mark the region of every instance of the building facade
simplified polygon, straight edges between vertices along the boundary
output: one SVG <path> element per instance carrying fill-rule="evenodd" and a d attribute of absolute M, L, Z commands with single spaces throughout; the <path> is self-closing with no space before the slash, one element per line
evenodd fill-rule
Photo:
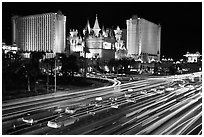
<path fill-rule="evenodd" d="M 116 39 L 115 46 L 115 58 L 117 59 L 121 59 L 126 57 L 127 55 L 126 49 L 125 46 L 124 34 L 125 36 L 124 32 L 126 31 L 120 29 L 119 27 L 119 25 L 115 31 L 114 29 L 115 37 L 115 41 Z"/>
<path fill-rule="evenodd" d="M 31 15 L 22 17 L 12 17 L 13 35 L 13 44 L 16 44 L 20 49 L 21 50 L 26 52 L 37 51 L 42 51 L 46 52 L 49 57 L 49 53 L 60 53 L 64 52 L 65 48 L 66 38 L 66 16 L 65 16 L 60 12 L 56 13 L 48 13 L 35 15 Z"/>
<path fill-rule="evenodd" d="M 15 45 L 8 45 L 4 42 L 2 42 L 2 50 L 4 50 L 4 53 L 11 52 L 16 53 L 18 49 L 19 48 Z"/>
<path fill-rule="evenodd" d="M 140 59 L 145 62 L 150 62 L 153 60 L 160 61 L 160 44 L 161 30 L 161 26 L 153 23 L 142 18 L 136 17 L 138 16 L 133 16 L 131 19 L 127 20 L 126 19 L 127 31 L 127 39 L 126 46 L 128 54 L 128 55 L 138 59 Z"/>
<path fill-rule="evenodd" d="M 80 35 L 79 37 L 78 30 L 70 30 L 70 34 L 68 38 L 67 38 L 69 42 L 67 43 L 69 43 L 70 53 L 71 54 L 77 52 L 79 52 L 81 57 L 82 55 L 83 57 L 84 51 L 84 44 L 83 39 Z"/>
<path fill-rule="evenodd" d="M 199 59 L 201 56 L 202 55 L 198 52 L 194 53 L 190 53 L 188 52 L 184 55 L 183 56 L 187 57 L 187 62 L 190 63 L 197 63 Z"/>

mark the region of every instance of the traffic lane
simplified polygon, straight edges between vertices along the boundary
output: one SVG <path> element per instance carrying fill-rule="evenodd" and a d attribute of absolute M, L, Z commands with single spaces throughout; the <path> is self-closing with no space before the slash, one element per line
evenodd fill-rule
<path fill-rule="evenodd" d="M 119 119 L 124 115 L 123 112 L 119 112 L 115 115 L 113 115 L 97 121 L 95 121 L 89 124 L 83 126 L 79 128 L 68 131 L 66 129 L 62 131 L 58 132 L 50 132 L 47 134 L 53 134 L 57 135 L 55 134 L 70 135 L 75 135 L 80 134 L 84 132 L 86 132 L 90 130 L 94 130 L 95 128 L 100 126 L 103 125 L 110 123 L 114 122 L 112 121 L 117 121 Z"/>
<path fill-rule="evenodd" d="M 60 111 L 57 112 L 53 110 L 55 110 L 58 108 L 52 108 L 54 109 L 40 110 L 34 112 L 30 112 L 20 116 L 20 117 L 17 118 L 9 121 L 3 122 L 2 121 L 2 125 L 3 129 L 2 127 L 3 134 L 6 134 L 10 132 L 8 131 L 12 131 L 12 132 L 17 130 L 21 128 L 22 127 L 27 127 L 31 126 L 31 125 L 41 121 L 41 119 L 46 118 L 52 117 L 53 119 L 53 116 L 59 113 Z M 31 122 L 33 123 L 30 123 L 30 124 L 23 121 Z"/>
<path fill-rule="evenodd" d="M 196 116 L 193 120 L 190 121 L 192 122 L 187 123 L 185 127 L 182 129 L 181 130 L 181 131 L 176 134 L 183 135 L 185 135 L 192 134 L 196 132 L 197 132 L 197 127 L 202 124 L 202 113 L 200 113 L 200 114 Z"/>
<path fill-rule="evenodd" d="M 102 129 L 102 131 L 96 131 L 93 133 L 89 133 L 92 134 L 113 134 L 110 132 L 113 132 L 118 129 L 121 128 L 121 124 L 127 119 L 127 114 L 128 114 L 135 110 L 141 109 L 148 104 L 150 105 L 152 103 L 156 101 L 156 100 L 153 99 L 160 99 L 160 97 L 164 96 L 162 95 L 158 94 L 154 97 L 150 98 L 143 101 L 136 101 L 136 103 L 132 104 L 132 105 L 128 111 L 126 111 L 126 117 L 124 117 L 118 121 L 111 124 L 114 124 L 114 127 L 112 127 L 107 130 L 105 129 L 107 128 Z M 110 129 L 113 128 L 112 130 Z M 123 126 L 122 128 L 124 128 Z M 168 94 L 167 95 L 168 97 Z M 141 106 L 138 106 L 139 105 Z"/>
<path fill-rule="evenodd" d="M 59 101 L 59 96 L 58 99 L 56 98 L 54 98 L 54 102 L 56 100 L 57 102 L 58 100 L 58 102 L 63 100 L 66 99 L 76 98 L 76 96 L 70 98 L 69 96 L 69 98 L 65 97 L 62 98 L 61 96 Z M 83 96 L 88 96 L 86 95 L 91 94 L 93 93 L 89 93 L 87 94 L 83 94 Z M 35 103 L 31 103 L 31 105 L 35 105 L 32 107 L 35 107 L 36 103 L 34 102 Z M 5 111 L 2 112 L 5 113 L 7 112 L 4 112 L 9 110 L 9 109 L 8 107 Z M 24 105 L 22 105 L 21 109 L 22 110 L 24 106 L 25 108 L 25 105 Z M 99 93 L 104 91 L 104 90 L 103 88 L 100 92 L 99 90 Z M 44 102 L 48 103 L 47 102 L 46 100 L 44 101 L 42 102 Z M 81 95 L 78 95 L 78 97 L 81 97 Z M 10 110 L 13 108 L 12 106 L 10 109 Z M 97 94 L 95 91 L 94 94 Z M 18 107 L 21 106 L 21 105 L 18 105 Z M 18 108 L 15 108 L 15 110 L 18 109 Z M 50 102 L 53 102 L 53 98 L 52 101 Z M 106 90 L 105 90 L 106 92 L 108 91 Z M 131 85 L 134 86 L 136 85 Z M 30 105 L 29 107 L 31 107 Z M 111 92 L 111 89 L 110 90 Z M 38 102 L 39 104 L 39 101 Z M 20 109 L 21 108 L 19 108 L 19 109 Z M 13 114 L 13 113 L 12 112 L 12 114 Z M 8 115 L 9 114 L 7 114 L 7 115 Z"/>
<path fill-rule="evenodd" d="M 186 110 L 191 109 L 191 108 L 196 106 L 196 105 L 200 104 L 201 98 L 198 98 L 198 100 L 191 101 L 184 105 L 185 106 L 180 107 L 177 109 L 170 110 L 171 113 L 163 117 L 162 118 L 162 119 L 154 123 L 150 126 L 144 129 L 138 133 L 136 134 L 144 134 L 149 135 L 147 134 L 152 134 L 153 131 L 155 131 L 155 129 L 159 128 L 163 124 L 166 122 L 167 122 L 173 118 L 173 117 L 181 115 L 183 112 L 184 114 Z"/>
<path fill-rule="evenodd" d="M 82 119 L 84 119 L 88 118 L 86 119 L 90 119 L 92 116 L 90 114 L 86 114 L 88 113 L 86 112 L 90 110 L 85 109 L 82 111 L 77 111 L 81 113 L 78 113 L 71 115 L 70 116 L 79 118 L 80 119 L 81 119 L 80 121 L 82 121 Z M 70 127 L 68 126 L 64 127 L 62 127 L 58 129 L 53 129 L 50 131 L 54 132 L 58 132 L 60 129 L 60 131 L 64 129 L 68 129 Z M 38 133 L 39 131 L 42 133 L 43 131 L 41 131 L 39 130 L 41 129 L 37 129 L 38 132 L 35 133 Z M 68 117 L 70 117 L 67 115 L 66 114 L 63 116 Z M 43 134 L 47 134 L 45 133 L 43 133 Z M 95 108 L 98 109 L 100 108 Z M 47 126 L 46 124 L 45 126 Z"/>
<path fill-rule="evenodd" d="M 171 130 L 164 134 L 169 135 L 175 135 L 179 133 L 186 125 L 192 123 L 192 120 L 197 117 L 202 113 L 200 111 L 200 113 L 190 118 L 176 126 L 174 126 Z"/>
<path fill-rule="evenodd" d="M 156 130 L 153 132 L 151 133 L 154 135 L 169 135 L 172 130 L 173 130 L 177 127 L 178 127 L 183 124 L 183 125 L 187 123 L 185 122 L 199 114 L 201 110 L 199 109 L 199 105 L 193 108 L 188 110 L 179 116 L 177 117 L 173 117 L 172 120 L 169 121 L 169 123 L 165 123 L 160 129 Z"/>
<path fill-rule="evenodd" d="M 138 125 L 138 122 L 133 122 L 137 125 L 134 125 L 128 128 L 128 130 L 131 130 L 127 132 L 126 129 L 124 129 L 118 132 L 117 134 L 124 134 L 122 133 L 129 134 L 135 134 L 140 131 L 140 130 L 144 128 L 145 124 L 145 122 L 143 123 L 139 123 Z M 159 120 L 160 119 L 166 116 L 167 115 L 171 114 L 173 112 L 168 111 L 168 109 L 164 110 L 161 112 L 155 114 L 157 115 L 149 115 L 151 116 L 145 115 L 149 117 L 147 119 L 150 117 L 152 120 L 157 121 L 159 116 Z M 148 126 L 148 125 L 151 126 L 152 123 L 154 123 L 153 121 L 149 122 L 150 121 L 147 121 L 146 126 Z M 178 104 L 177 107 L 180 107 L 184 105 L 185 103 L 184 101 L 181 105 L 181 102 L 179 106 Z M 173 108 L 176 109 L 176 107 Z M 135 120 L 137 120 L 136 117 Z"/>
<path fill-rule="evenodd" d="M 65 96 L 64 98 L 60 98 L 60 100 L 57 99 L 55 98 L 55 100 L 57 100 L 57 101 L 61 101 L 61 105 L 62 103 L 67 104 L 68 103 L 61 100 L 67 99 Z M 24 109 L 27 109 L 22 112 L 22 110 L 23 108 L 21 108 L 21 110 L 18 112 L 18 117 L 20 115 L 19 112 L 21 111 L 21 113 L 23 113 L 24 114 L 26 112 L 30 110 L 25 108 Z M 37 109 L 38 111 L 39 107 L 37 107 L 35 106 L 35 102 L 33 107 L 35 107 L 33 111 Z M 87 94 L 83 94 L 83 96 L 87 96 Z M 14 114 L 14 113 L 11 113 L 11 115 Z M 99 92 L 103 92 L 103 90 Z M 76 98 L 76 97 L 72 97 L 72 98 Z M 83 97 L 81 99 L 84 99 Z M 29 108 L 32 106 L 29 106 Z M 5 120 L 5 118 L 2 119 Z M 91 94 L 90 92 L 89 94 Z M 95 94 L 97 94 L 96 92 Z M 45 101 L 43 101 L 44 103 Z M 55 105 L 57 105 L 56 103 Z M 44 106 L 42 108 L 46 106 Z M 16 111 L 15 113 L 17 113 Z M 9 114 L 6 114 L 9 115 Z M 81 97 L 81 95 L 80 96 Z M 70 99 L 70 98 L 69 98 Z M 77 102 L 77 101 L 76 101 Z M 54 104 L 53 104 L 54 105 Z M 24 106 L 24 105 L 23 105 Z M 20 108 L 19 108 L 20 109 Z M 35 108 L 36 108 L 36 109 Z M 16 110 L 16 109 L 15 109 Z M 8 110 L 7 110 L 8 111 Z M 24 112 L 24 113 L 23 112 Z"/>
<path fill-rule="evenodd" d="M 3 112 L 3 117 L 7 116 L 8 115 L 13 115 L 13 114 L 22 112 L 22 110 L 27 111 L 31 108 L 39 108 L 39 103 L 41 107 L 54 106 L 60 103 L 63 103 L 65 100 L 67 103 L 67 100 L 72 100 L 72 101 L 76 100 L 77 101 L 81 101 L 79 100 L 84 98 L 82 97 L 85 97 L 89 95 L 91 95 L 91 96 L 96 94 L 96 95 L 100 93 L 104 93 L 104 91 L 108 92 L 106 91 L 108 90 L 100 90 L 99 91 L 92 93 L 92 91 L 89 92 L 85 94 L 80 94 L 68 95 L 61 97 L 52 97 L 54 98 L 44 100 L 39 102 L 39 101 L 29 102 L 29 105 L 28 103 L 24 104 L 18 104 L 17 107 L 11 106 L 13 107 L 8 107 L 4 109 L 3 108 L 2 114 Z M 108 91 L 112 91 L 112 88 L 109 90 Z M 80 98 L 80 99 L 76 99 L 79 98 Z M 16 111 L 13 111 L 14 110 Z"/>
<path fill-rule="evenodd" d="M 100 131 L 95 131 L 92 133 L 88 133 L 91 134 L 113 134 L 110 132 L 114 132 L 114 130 L 117 130 L 119 128 L 124 128 L 125 126 L 122 127 L 121 125 L 125 120 L 126 119 L 128 118 L 126 116 L 122 118 L 118 121 L 111 123 L 110 123 L 108 131 L 107 129 L 106 131 L 107 127 L 107 126 L 103 128 L 100 129 Z M 129 107 L 130 109 L 129 109 L 126 111 L 125 111 L 127 116 L 127 113 L 131 113 L 131 110 L 130 110 L 131 108 L 136 107 L 137 107 L 137 109 L 139 104 L 137 103 L 135 103 L 130 106 L 132 107 Z M 141 105 L 147 105 L 143 103 L 145 102 L 140 102 Z M 141 109 L 143 106 L 140 106 Z M 147 102 L 148 104 L 148 100 L 146 100 Z M 123 111 L 124 111 L 124 110 L 120 110 Z"/>
<path fill-rule="evenodd" d="M 50 102 L 48 106 L 45 102 L 45 106 L 40 106 L 43 104 L 32 106 L 35 108 L 33 108 L 30 106 L 25 107 L 25 109 L 21 108 L 17 109 L 17 113 L 16 111 L 12 113 L 8 114 L 5 114 L 10 116 L 5 117 L 4 115 L 3 117 L 3 121 L 10 120 L 8 119 L 13 119 L 21 117 L 21 115 L 23 115 L 28 112 L 40 111 L 38 110 L 43 109 L 49 109 L 53 107 L 63 107 L 68 104 L 73 104 L 77 103 L 82 102 L 82 103 L 88 100 L 90 100 L 89 97 L 92 98 L 89 96 L 86 95 L 88 94 L 85 94 L 83 95 L 77 96 L 81 98 L 78 98 L 72 97 L 68 99 L 67 98 L 67 97 L 64 98 L 59 100 L 63 100 L 61 102 L 58 100 L 59 102 L 50 103 L 52 102 Z M 96 93 L 95 92 L 95 97 L 96 96 L 100 96 L 110 94 L 112 94 L 107 92 L 99 91 L 103 93 L 102 94 Z M 89 94 L 90 96 L 94 95 L 94 94 L 90 93 Z M 29 108 L 31 107 L 32 109 Z M 65 99 L 67 100 L 64 100 Z M 61 104 L 63 105 L 60 105 Z"/>
<path fill-rule="evenodd" d="M 200 131 L 202 131 L 202 123 L 201 123 L 198 125 L 189 132 L 188 131 L 187 135 L 199 135 Z M 202 119 L 203 118 L 199 119 L 202 120 Z"/>
<path fill-rule="evenodd" d="M 125 104 L 126 101 L 124 99 L 120 100 L 123 101 Z M 121 102 L 121 103 L 122 103 L 123 102 Z"/>
<path fill-rule="evenodd" d="M 20 118 L 20 121 L 18 121 L 18 126 L 17 124 L 15 129 L 11 128 L 13 129 L 11 133 L 7 133 L 10 134 L 17 134 L 22 133 L 24 132 L 22 131 L 27 132 L 31 130 L 36 130 L 37 127 L 40 128 L 44 125 L 44 126 L 48 126 L 45 124 L 44 123 L 43 125 L 44 121 L 47 123 L 47 121 L 48 121 L 57 117 L 62 114 L 65 114 L 65 108 L 63 109 L 58 108 L 54 108 L 48 111 L 44 111 L 41 113 L 36 113 L 35 111 L 34 115 L 31 115 L 31 114 L 33 113 L 27 113 L 30 114 L 30 115 L 26 115 L 25 117 Z M 33 121 L 37 121 L 31 124 L 23 122 L 23 118 L 26 120 L 33 119 Z M 85 108 L 80 108 L 82 109 L 78 110 L 76 114 L 80 113 L 85 110 L 83 109 Z M 92 108 L 96 106 L 93 105 L 91 106 L 87 106 L 86 109 L 87 110 Z M 19 128 L 16 127 L 19 126 Z M 68 113 L 67 116 L 69 115 Z M 24 127 L 22 126 L 25 125 Z M 43 123 L 40 123 L 42 122 L 43 122 Z M 41 126 L 38 126 L 39 125 Z"/>

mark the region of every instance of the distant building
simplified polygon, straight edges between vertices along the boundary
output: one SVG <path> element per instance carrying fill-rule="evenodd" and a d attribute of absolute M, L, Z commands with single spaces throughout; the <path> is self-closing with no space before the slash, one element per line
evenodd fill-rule
<path fill-rule="evenodd" d="M 202 55 L 198 52 L 194 53 L 190 53 L 188 52 L 184 55 L 183 56 L 187 57 L 187 62 L 191 63 L 195 63 L 199 61 L 198 60 L 201 56 Z"/>
<path fill-rule="evenodd" d="M 159 61 L 160 61 L 160 44 L 161 30 L 161 26 L 153 23 L 142 18 L 136 17 L 138 16 L 133 16 L 131 19 L 127 20 L 126 19 L 127 29 L 127 39 L 126 46 L 128 53 L 128 55 L 133 57 L 137 59 L 141 59 L 144 62 L 151 62 L 152 60 Z"/>
<path fill-rule="evenodd" d="M 19 48 L 15 45 L 7 45 L 4 41 L 2 44 L 2 48 L 4 51 L 4 53 L 11 52 L 16 53 L 18 49 Z"/>
<path fill-rule="evenodd" d="M 43 51 L 48 53 L 46 55 L 49 59 L 49 57 L 53 57 L 53 53 L 60 53 L 64 52 L 65 48 L 65 43 L 66 39 L 65 34 L 66 36 L 66 16 L 65 16 L 60 12 L 56 13 L 49 13 L 33 15 L 26 16 L 22 17 L 17 17 L 19 16 L 12 17 L 13 35 L 13 44 L 16 44 L 20 49 L 21 50 L 28 53 L 32 51 Z"/>

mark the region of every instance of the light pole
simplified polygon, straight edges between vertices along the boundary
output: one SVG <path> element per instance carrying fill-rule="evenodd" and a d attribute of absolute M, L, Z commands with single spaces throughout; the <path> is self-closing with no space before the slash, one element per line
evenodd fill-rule
<path fill-rule="evenodd" d="M 57 65 L 57 54 L 55 52 L 55 88 L 54 92 L 56 93 L 57 89 L 56 84 L 57 86 L 57 72 L 56 74 L 57 68 L 56 69 Z"/>
<path fill-rule="evenodd" d="M 86 56 L 87 44 L 86 45 L 87 37 L 88 34 L 86 29 L 84 32 L 84 60 L 85 58 L 84 63 L 84 78 L 86 78 L 87 69 L 86 64 Z"/>

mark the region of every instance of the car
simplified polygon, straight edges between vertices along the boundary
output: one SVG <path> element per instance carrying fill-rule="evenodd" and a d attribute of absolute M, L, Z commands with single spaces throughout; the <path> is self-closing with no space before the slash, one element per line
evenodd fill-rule
<path fill-rule="evenodd" d="M 102 97 L 96 97 L 95 100 L 98 101 L 102 101 L 103 100 Z"/>
<path fill-rule="evenodd" d="M 169 87 L 164 90 L 169 91 L 171 91 L 176 90 L 174 88 L 170 87 Z"/>
<path fill-rule="evenodd" d="M 110 97 L 109 100 L 113 102 L 116 101 L 117 101 L 117 97 Z"/>
<path fill-rule="evenodd" d="M 36 123 L 40 120 L 46 117 L 48 117 L 54 114 L 60 113 L 52 110 L 45 111 L 41 111 L 40 109 L 40 111 L 28 113 L 26 114 L 21 118 L 20 119 L 24 122 L 32 125 L 32 124 Z"/>
<path fill-rule="evenodd" d="M 101 107 L 102 105 L 98 103 L 93 104 L 96 106 L 94 107 Z"/>
<path fill-rule="evenodd" d="M 140 94 L 147 94 L 147 91 L 145 90 L 141 91 L 140 90 Z"/>
<path fill-rule="evenodd" d="M 128 92 L 133 92 L 135 90 L 131 89 L 128 89 Z"/>
<path fill-rule="evenodd" d="M 162 89 L 161 90 L 157 90 L 156 93 L 162 94 L 166 91 Z"/>
<path fill-rule="evenodd" d="M 54 112 L 59 113 L 63 112 L 65 110 L 61 109 L 63 108 L 58 107 L 54 108 Z"/>
<path fill-rule="evenodd" d="M 178 86 L 183 88 L 185 86 L 182 84 L 178 84 Z"/>
<path fill-rule="evenodd" d="M 165 86 L 160 86 L 156 89 L 162 90 L 160 89 L 165 89 Z"/>
<path fill-rule="evenodd" d="M 79 110 L 79 106 L 77 105 L 71 105 L 73 106 L 68 106 L 66 107 L 64 112 L 68 114 L 72 114 L 76 112 L 77 110 L 78 108 Z"/>
<path fill-rule="evenodd" d="M 153 88 L 149 91 L 154 92 L 158 91 L 157 90 L 156 88 Z"/>
<path fill-rule="evenodd" d="M 87 111 L 87 114 L 89 114 L 93 116 L 96 114 L 95 112 Z"/>
<path fill-rule="evenodd" d="M 71 109 L 68 107 L 66 108 L 65 109 L 65 113 L 70 114 L 72 114 L 76 112 L 76 109 Z"/>
<path fill-rule="evenodd" d="M 111 103 L 111 107 L 113 108 L 117 108 L 116 109 L 120 106 L 119 105 L 115 103 Z"/>
<path fill-rule="evenodd" d="M 60 128 L 61 126 L 62 125 L 56 122 L 48 121 L 47 126 L 53 128 Z"/>
<path fill-rule="evenodd" d="M 129 99 L 129 98 L 125 101 L 129 102 L 136 103 L 136 100 L 134 99 Z"/>
<path fill-rule="evenodd" d="M 73 124 L 78 121 L 79 121 L 79 118 L 73 117 L 69 117 L 65 115 L 61 115 L 57 118 L 53 120 L 49 121 L 48 120 L 47 126 L 53 128 L 59 128 L 63 126 L 68 126 Z"/>
<path fill-rule="evenodd" d="M 38 122 L 36 121 L 32 118 L 27 118 L 29 119 L 23 118 L 22 119 L 23 122 L 33 125 L 31 124 Z"/>
<path fill-rule="evenodd" d="M 131 97 L 131 94 L 125 94 L 124 96 L 127 98 Z"/>
<path fill-rule="evenodd" d="M 196 88 L 192 85 L 188 84 L 189 85 L 184 86 L 190 89 L 188 90 L 192 90 Z"/>

